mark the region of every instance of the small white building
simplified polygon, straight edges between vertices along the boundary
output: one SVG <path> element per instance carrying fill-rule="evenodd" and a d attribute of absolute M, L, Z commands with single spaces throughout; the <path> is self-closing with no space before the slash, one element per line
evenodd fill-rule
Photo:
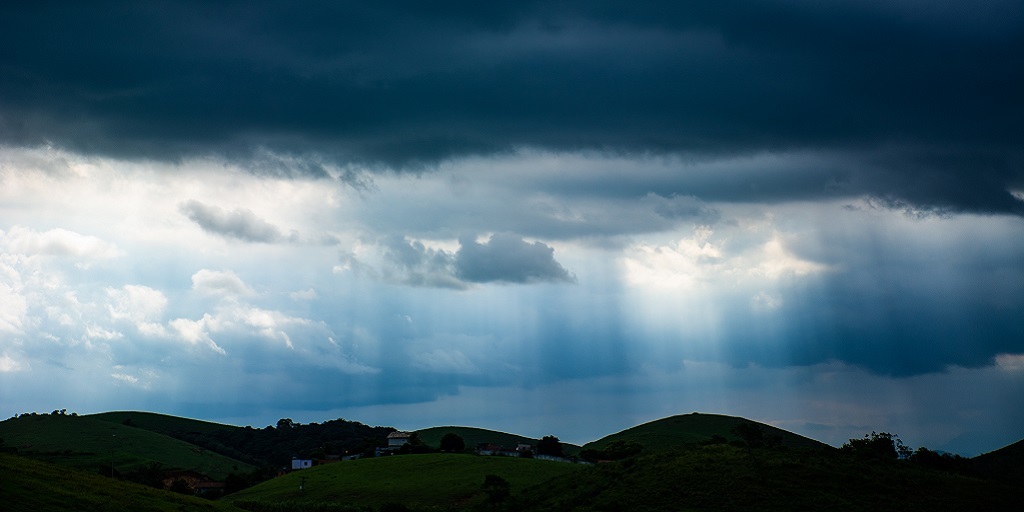
<path fill-rule="evenodd" d="M 405 445 L 411 443 L 412 432 L 395 431 L 388 434 L 387 438 L 388 448 L 397 448 Z"/>
<path fill-rule="evenodd" d="M 292 464 L 291 469 L 294 470 L 307 469 L 313 466 L 313 461 L 310 459 L 302 459 L 292 458 Z"/>

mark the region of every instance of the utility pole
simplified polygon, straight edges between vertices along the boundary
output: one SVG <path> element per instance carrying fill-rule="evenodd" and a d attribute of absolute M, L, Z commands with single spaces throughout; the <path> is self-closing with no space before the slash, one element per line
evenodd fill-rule
<path fill-rule="evenodd" d="M 304 486 L 306 479 L 306 477 L 305 476 L 301 476 L 300 479 L 300 492 L 303 492 L 304 490 Z"/>

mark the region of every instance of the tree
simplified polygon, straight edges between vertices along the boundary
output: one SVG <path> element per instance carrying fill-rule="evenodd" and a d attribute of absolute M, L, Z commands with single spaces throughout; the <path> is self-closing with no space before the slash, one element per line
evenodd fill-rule
<path fill-rule="evenodd" d="M 288 430 L 292 429 L 295 425 L 292 419 L 288 418 L 281 418 L 277 423 L 277 429 L 280 430 L 288 429 Z"/>
<path fill-rule="evenodd" d="M 430 447 L 424 443 L 416 432 L 413 432 L 410 436 L 408 442 L 400 447 L 398 453 L 403 454 L 418 454 L 427 453 L 431 451 Z"/>
<path fill-rule="evenodd" d="M 440 450 L 444 452 L 460 453 L 465 450 L 465 443 L 462 437 L 452 432 L 448 432 L 440 439 Z"/>
<path fill-rule="evenodd" d="M 496 506 L 504 502 L 509 496 L 511 492 L 511 486 L 509 482 L 500 476 L 492 474 L 487 474 L 482 485 L 482 489 L 488 496 L 487 502 L 492 505 Z"/>
<path fill-rule="evenodd" d="M 607 445 L 604 452 L 609 460 L 619 460 L 631 457 L 640 454 L 643 450 L 643 446 L 638 442 L 630 440 L 616 440 Z"/>
<path fill-rule="evenodd" d="M 877 433 L 873 431 L 860 439 L 851 439 L 841 447 L 841 451 L 863 458 L 885 460 L 906 459 L 911 456 L 912 450 L 904 445 L 897 435 L 885 432 Z"/>
<path fill-rule="evenodd" d="M 541 455 L 547 455 L 559 457 L 564 457 L 561 444 L 559 438 L 555 436 L 550 435 L 542 438 L 537 445 L 537 453 Z"/>

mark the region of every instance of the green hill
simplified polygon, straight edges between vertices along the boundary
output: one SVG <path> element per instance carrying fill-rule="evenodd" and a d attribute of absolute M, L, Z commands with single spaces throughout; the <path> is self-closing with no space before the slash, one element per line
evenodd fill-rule
<path fill-rule="evenodd" d="M 229 503 L 212 502 L 204 499 L 159 490 L 90 473 L 7 454 L 0 453 L 0 492 L 3 510 L 14 512 L 77 512 L 90 511 L 123 512 L 241 512 Z"/>
<path fill-rule="evenodd" d="M 782 446 L 795 447 L 831 449 L 828 445 L 812 439 L 768 425 L 737 417 L 713 414 L 693 413 L 665 418 L 633 427 L 586 444 L 583 449 L 602 450 L 614 441 L 630 441 L 638 443 L 648 452 L 675 448 L 709 440 L 715 435 L 719 435 L 730 441 L 739 439 L 733 429 L 742 424 L 753 424 L 760 428 L 766 438 L 777 438 Z"/>
<path fill-rule="evenodd" d="M 174 437 L 176 433 L 191 432 L 208 434 L 214 432 L 239 429 L 240 427 L 156 413 L 136 411 L 115 411 L 110 412 L 87 415 L 85 417 L 131 426 Z"/>
<path fill-rule="evenodd" d="M 480 443 L 491 443 L 506 447 L 515 448 L 519 442 L 536 446 L 539 440 L 518 435 L 497 431 L 473 427 L 447 426 L 433 427 L 416 431 L 416 433 L 423 442 L 432 448 L 439 449 L 441 437 L 450 432 L 457 434 L 464 440 L 467 450 L 472 450 Z M 579 452 L 580 446 L 567 443 L 561 443 L 565 454 L 572 455 Z"/>
<path fill-rule="evenodd" d="M 156 432 L 90 417 L 42 414 L 38 415 L 25 415 L 0 422 L 0 438 L 4 438 L 4 446 L 17 449 L 19 455 L 94 472 L 109 473 L 112 465 L 117 473 L 126 473 L 156 464 L 168 469 L 183 469 L 192 470 L 218 480 L 225 478 L 229 473 L 243 473 L 253 471 L 254 467 Z"/>
<path fill-rule="evenodd" d="M 695 511 L 782 511 L 805 510 L 858 511 L 959 511 L 965 510 L 1018 511 L 1024 490 L 1017 485 L 924 468 L 905 461 L 889 460 L 871 460 L 845 455 L 836 450 L 752 449 L 719 444 L 656 452 L 615 463 L 599 464 L 582 471 L 556 478 L 515 497 L 508 510 L 545 512 L 636 511 L 654 512 Z"/>
<path fill-rule="evenodd" d="M 386 503 L 400 503 L 412 508 L 435 507 L 459 507 L 478 503 L 485 498 L 480 488 L 486 474 L 494 474 L 506 479 L 511 485 L 513 492 L 542 483 L 554 477 L 583 470 L 581 465 L 506 457 L 486 457 L 463 454 L 422 454 L 363 459 L 318 466 L 305 470 L 293 472 L 223 498 L 246 508 L 253 508 L 252 503 L 273 503 L 294 502 L 296 511 L 302 509 L 301 504 L 326 503 L 377 507 Z M 300 483 L 305 488 L 300 492 Z"/>

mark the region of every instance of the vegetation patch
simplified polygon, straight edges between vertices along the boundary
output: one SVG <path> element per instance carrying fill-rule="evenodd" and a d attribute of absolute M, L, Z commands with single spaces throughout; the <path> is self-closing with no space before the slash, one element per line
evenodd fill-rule
<path fill-rule="evenodd" d="M 163 491 L 128 482 L 124 482 L 94 474 L 12 455 L 0 453 L 0 494 L 4 510 L 24 511 L 71 512 L 102 511 L 115 512 L 242 512 L 229 503 L 213 502 L 200 498 Z"/>
<path fill-rule="evenodd" d="M 32 413 L 0 422 L 0 438 L 4 439 L 4 446 L 12 448 L 20 455 L 106 475 L 131 473 L 158 465 L 166 469 L 187 469 L 218 480 L 224 479 L 229 473 L 244 473 L 252 471 L 255 467 L 156 432 L 90 417 L 61 414 L 36 414 Z"/>
<path fill-rule="evenodd" d="M 325 465 L 294 472 L 223 498 L 250 507 L 249 502 L 276 503 L 292 502 L 303 503 L 337 503 L 361 506 L 380 507 L 391 502 L 417 509 L 433 507 L 459 507 L 481 503 L 489 497 L 483 486 L 487 475 L 494 475 L 508 482 L 512 492 L 543 483 L 554 477 L 582 470 L 582 465 L 505 457 L 487 457 L 459 454 L 420 454 L 364 459 Z"/>

